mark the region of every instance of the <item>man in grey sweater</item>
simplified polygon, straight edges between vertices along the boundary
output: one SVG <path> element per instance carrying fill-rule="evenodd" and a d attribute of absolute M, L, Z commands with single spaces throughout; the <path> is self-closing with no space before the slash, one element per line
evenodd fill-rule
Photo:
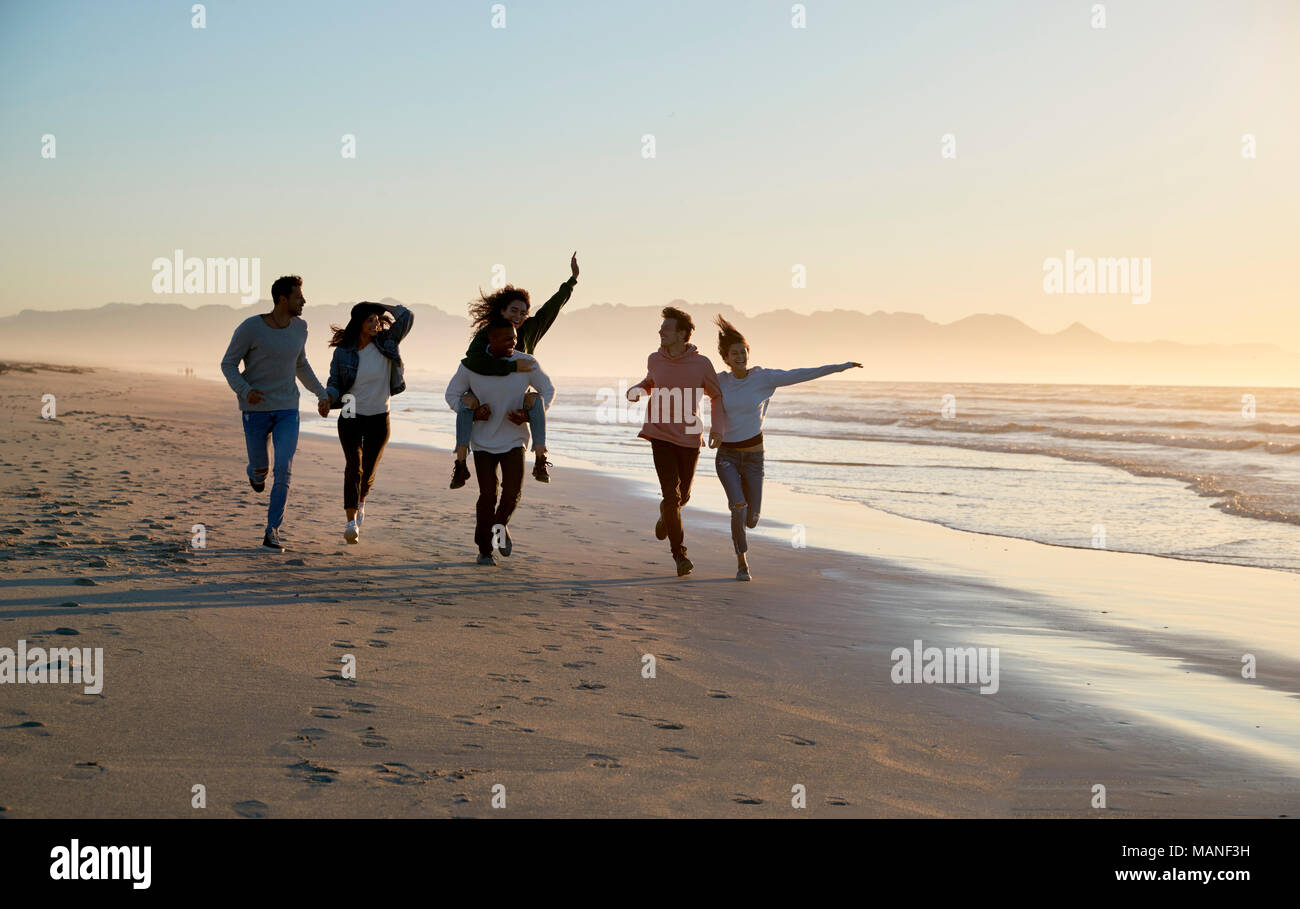
<path fill-rule="evenodd" d="M 274 307 L 270 313 L 250 317 L 238 325 L 220 365 L 224 376 L 239 400 L 248 456 L 247 476 L 254 491 L 262 492 L 269 467 L 268 440 L 274 444 L 273 480 L 263 546 L 276 551 L 284 551 L 278 532 L 284 515 L 299 428 L 299 395 L 295 378 L 318 397 L 318 411 L 323 418 L 329 414 L 330 399 L 324 386 L 319 382 L 306 357 L 307 324 L 300 317 L 305 303 L 300 276 L 285 276 L 276 280 L 271 288 Z"/>

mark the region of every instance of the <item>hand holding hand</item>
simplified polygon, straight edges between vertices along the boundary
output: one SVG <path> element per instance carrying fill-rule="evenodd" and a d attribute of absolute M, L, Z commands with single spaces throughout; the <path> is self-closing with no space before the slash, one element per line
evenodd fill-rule
<path fill-rule="evenodd" d="M 328 417 L 331 407 L 331 402 L 329 398 L 320 398 L 318 401 L 318 413 L 323 418 Z"/>
<path fill-rule="evenodd" d="M 475 409 L 474 416 L 474 421 L 485 421 L 491 418 L 491 410 L 490 406 L 486 404 L 482 404 Z"/>
<path fill-rule="evenodd" d="M 509 411 L 506 415 L 509 420 L 516 425 L 520 425 L 529 422 L 529 417 L 526 411 L 521 408 Z"/>

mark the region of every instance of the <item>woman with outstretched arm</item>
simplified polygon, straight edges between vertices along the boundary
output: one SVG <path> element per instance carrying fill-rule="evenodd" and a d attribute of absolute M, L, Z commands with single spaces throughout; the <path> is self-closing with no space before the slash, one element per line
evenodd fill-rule
<path fill-rule="evenodd" d="M 721 356 L 731 370 L 717 373 L 726 415 L 726 426 L 718 442 L 715 469 L 726 493 L 731 511 L 732 536 L 738 561 L 737 580 L 750 581 L 745 528 L 754 528 L 759 522 L 764 471 L 763 423 L 771 397 L 777 388 L 812 380 L 862 365 L 854 362 L 790 370 L 778 370 L 749 365 L 750 346 L 741 333 L 719 314 L 715 321 L 719 328 L 718 345 Z"/>

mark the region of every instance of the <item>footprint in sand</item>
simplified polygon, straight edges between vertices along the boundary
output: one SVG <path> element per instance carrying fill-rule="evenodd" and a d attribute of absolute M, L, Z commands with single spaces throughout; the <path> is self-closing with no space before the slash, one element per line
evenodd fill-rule
<path fill-rule="evenodd" d="M 1 728 L 10 729 L 22 730 L 28 734 L 43 737 L 47 737 L 52 734 L 45 730 L 43 723 L 36 721 L 27 721 Z"/>
<path fill-rule="evenodd" d="M 663 719 L 653 719 L 653 724 L 656 728 L 668 730 L 680 730 L 685 728 L 683 724 Z"/>
<path fill-rule="evenodd" d="M 591 682 L 584 680 L 580 680 L 580 684 L 573 686 L 576 690 L 597 690 L 604 689 L 606 685 L 596 682 Z"/>
<path fill-rule="evenodd" d="M 542 707 L 548 706 L 554 702 L 552 698 L 547 697 L 537 696 L 530 699 L 524 702 L 527 706 Z"/>
<path fill-rule="evenodd" d="M 336 708 L 315 706 L 310 709 L 309 713 L 313 718 L 324 719 L 340 719 L 341 715 L 337 713 L 333 712 Z"/>
<path fill-rule="evenodd" d="M 597 664 L 591 661 L 590 661 L 576 661 L 572 662 L 567 662 L 562 664 L 563 668 L 574 669 L 580 669 L 589 666 L 593 666 Z"/>
<path fill-rule="evenodd" d="M 778 737 L 785 742 L 796 745 L 805 746 L 810 746 L 815 744 L 815 742 L 796 735 L 788 734 L 779 734 Z"/>
<path fill-rule="evenodd" d="M 828 806 L 845 807 L 850 805 L 849 801 L 841 797 L 833 796 L 825 796 L 825 802 Z"/>
<path fill-rule="evenodd" d="M 504 682 L 518 684 L 531 684 L 531 680 L 521 674 L 515 673 L 504 674 L 500 673 L 488 673 L 486 678 L 499 682 Z"/>
<path fill-rule="evenodd" d="M 676 747 L 662 747 L 658 750 L 665 752 L 687 759 L 694 760 L 699 760 L 698 756 L 691 754 L 682 748 Z"/>
<path fill-rule="evenodd" d="M 66 780 L 88 780 L 96 778 L 108 770 L 105 766 L 96 761 L 82 761 L 74 764 L 72 770 L 59 779 Z"/>
<path fill-rule="evenodd" d="M 619 768 L 623 765 L 614 757 L 607 755 L 596 753 L 587 753 L 586 758 L 590 760 L 591 765 L 598 768 L 607 769 Z"/>
<path fill-rule="evenodd" d="M 422 784 L 431 779 L 430 774 L 420 772 L 403 763 L 382 762 L 371 767 L 378 779 L 389 784 L 403 785 Z"/>
<path fill-rule="evenodd" d="M 722 690 L 710 689 L 707 693 L 708 697 L 718 699 L 728 699 L 732 697 L 731 695 Z"/>
<path fill-rule="evenodd" d="M 233 803 L 231 807 L 239 816 L 246 818 L 267 818 L 269 811 L 269 806 L 262 802 L 257 800 L 247 800 Z"/>
<path fill-rule="evenodd" d="M 373 748 L 383 748 L 388 747 L 389 742 L 386 738 L 375 731 L 375 727 L 366 727 L 366 731 L 360 736 L 360 742 L 363 746 Z"/>
<path fill-rule="evenodd" d="M 349 712 L 359 714 L 369 714 L 374 713 L 375 705 L 363 702 L 348 700 L 345 704 Z"/>
<path fill-rule="evenodd" d="M 521 726 L 510 721 L 501 719 L 495 719 L 490 722 L 490 725 L 504 728 L 508 731 L 524 733 L 534 733 L 535 729 Z"/>
<path fill-rule="evenodd" d="M 289 767 L 292 775 L 303 781 L 313 785 L 320 785 L 332 783 L 338 771 L 307 759 L 303 759 Z"/>
<path fill-rule="evenodd" d="M 737 794 L 732 797 L 732 801 L 738 804 L 751 805 L 758 805 L 763 803 L 761 799 L 754 798 L 744 794 Z"/>

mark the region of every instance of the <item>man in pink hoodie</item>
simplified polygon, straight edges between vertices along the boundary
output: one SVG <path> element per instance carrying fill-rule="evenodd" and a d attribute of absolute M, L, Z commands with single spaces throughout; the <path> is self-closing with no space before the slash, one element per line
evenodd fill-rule
<path fill-rule="evenodd" d="M 724 416 L 721 391 L 713 365 L 689 340 L 694 327 L 691 317 L 680 309 L 665 307 L 659 333 L 662 346 L 648 357 L 646 378 L 628 390 L 628 399 L 636 402 L 643 394 L 650 393 L 645 422 L 639 436 L 650 441 L 662 493 L 661 516 L 655 527 L 656 539 L 668 538 L 679 576 L 690 574 L 694 564 L 687 558 L 681 510 L 688 500 L 703 438 L 699 407 L 701 398 L 707 394 L 711 401 L 712 433 L 721 433 Z"/>

